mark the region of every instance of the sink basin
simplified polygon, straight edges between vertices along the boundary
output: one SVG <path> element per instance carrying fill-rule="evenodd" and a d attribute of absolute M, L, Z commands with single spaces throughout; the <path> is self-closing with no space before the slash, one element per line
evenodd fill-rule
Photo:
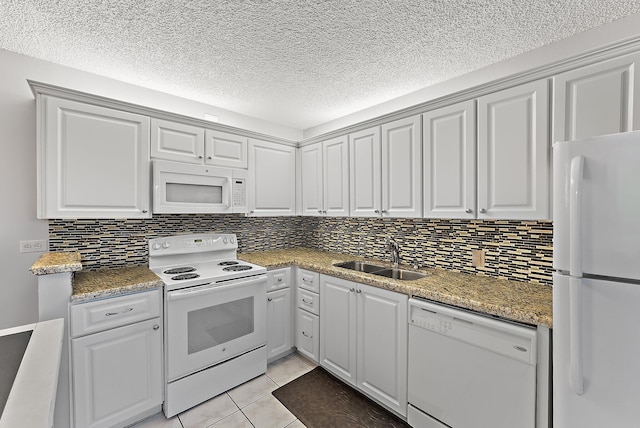
<path fill-rule="evenodd" d="M 418 272 L 395 268 L 391 268 L 366 262 L 358 261 L 350 261 L 341 263 L 334 264 L 334 266 L 361 272 L 370 273 L 376 275 L 394 279 L 411 281 L 412 280 L 416 280 L 425 277 L 426 274 Z"/>
<path fill-rule="evenodd" d="M 405 270 L 401 269 L 397 269 L 386 269 L 373 272 L 375 275 L 382 276 L 394 279 L 411 281 L 412 280 L 416 280 L 422 278 L 426 276 L 426 274 L 418 272 Z"/>
<path fill-rule="evenodd" d="M 374 273 L 374 272 L 386 269 L 385 266 L 382 266 L 365 262 L 359 261 L 348 261 L 350 262 L 339 263 L 334 265 L 334 266 L 367 273 Z"/>

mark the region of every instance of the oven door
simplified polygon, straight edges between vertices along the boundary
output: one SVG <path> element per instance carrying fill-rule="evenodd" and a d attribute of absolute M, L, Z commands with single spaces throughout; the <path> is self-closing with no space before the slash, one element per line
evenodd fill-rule
<path fill-rule="evenodd" d="M 266 274 L 251 277 L 204 285 L 181 290 L 167 292 L 166 318 L 167 346 L 167 370 L 168 382 L 221 362 L 266 344 Z"/>

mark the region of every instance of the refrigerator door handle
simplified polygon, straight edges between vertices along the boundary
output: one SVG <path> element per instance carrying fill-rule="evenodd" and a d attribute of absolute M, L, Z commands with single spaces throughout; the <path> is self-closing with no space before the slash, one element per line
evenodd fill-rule
<path fill-rule="evenodd" d="M 581 237 L 582 223 L 581 201 L 584 158 L 580 156 L 576 156 L 571 160 L 570 177 L 569 214 L 569 237 L 570 245 L 569 249 L 570 267 L 569 300 L 569 330 L 570 386 L 575 394 L 582 395 L 584 391 L 583 372 L 582 337 L 582 316 L 581 293 L 582 263 L 582 241 Z"/>
<path fill-rule="evenodd" d="M 569 206 L 569 259 L 570 275 L 576 277 L 582 277 L 582 241 L 581 237 L 582 221 L 582 211 L 581 206 L 582 188 L 583 170 L 584 160 L 583 156 L 576 156 L 571 160 L 570 171 Z"/>

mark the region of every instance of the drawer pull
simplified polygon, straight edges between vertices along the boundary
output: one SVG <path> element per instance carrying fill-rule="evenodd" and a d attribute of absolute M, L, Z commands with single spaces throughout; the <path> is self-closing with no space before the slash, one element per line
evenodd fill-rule
<path fill-rule="evenodd" d="M 281 277 L 280 276 L 277 280 L 278 282 L 282 282 L 283 278 Z"/>
<path fill-rule="evenodd" d="M 309 305 L 313 305 L 313 301 L 307 301 L 307 300 L 303 298 L 302 301 L 304 303 Z"/>
<path fill-rule="evenodd" d="M 309 280 L 305 278 L 302 278 L 303 282 L 309 283 L 313 283 L 313 279 Z"/>
<path fill-rule="evenodd" d="M 303 331 L 302 330 L 302 335 L 308 338 L 313 338 L 313 336 L 309 335 L 308 335 Z"/>
<path fill-rule="evenodd" d="M 105 316 L 111 316 L 124 314 L 130 312 L 134 310 L 133 306 L 129 308 L 126 308 L 126 309 L 120 312 L 109 312 L 105 313 Z"/>

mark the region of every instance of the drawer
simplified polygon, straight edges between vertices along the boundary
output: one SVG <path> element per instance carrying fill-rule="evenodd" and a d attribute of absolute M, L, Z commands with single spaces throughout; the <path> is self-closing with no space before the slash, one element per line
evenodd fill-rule
<path fill-rule="evenodd" d="M 319 273 L 314 272 L 301 269 L 297 269 L 297 286 L 303 289 L 312 291 L 319 294 Z"/>
<path fill-rule="evenodd" d="M 284 288 L 290 287 L 291 283 L 291 268 L 285 268 L 283 269 L 279 269 L 267 272 L 267 292 L 268 292 Z"/>
<path fill-rule="evenodd" d="M 319 361 L 319 317 L 297 308 L 296 319 L 296 331 L 295 346 L 300 353 L 316 363 Z"/>
<path fill-rule="evenodd" d="M 316 315 L 319 315 L 319 307 L 320 303 L 319 294 L 309 291 L 301 289 L 297 289 L 297 307 L 308 311 Z"/>
<path fill-rule="evenodd" d="M 161 315 L 161 302 L 162 294 L 160 289 L 148 291 L 86 303 L 70 306 L 70 326 L 71 336 L 75 337 L 97 332 L 130 324 L 136 322 L 157 317 Z"/>

